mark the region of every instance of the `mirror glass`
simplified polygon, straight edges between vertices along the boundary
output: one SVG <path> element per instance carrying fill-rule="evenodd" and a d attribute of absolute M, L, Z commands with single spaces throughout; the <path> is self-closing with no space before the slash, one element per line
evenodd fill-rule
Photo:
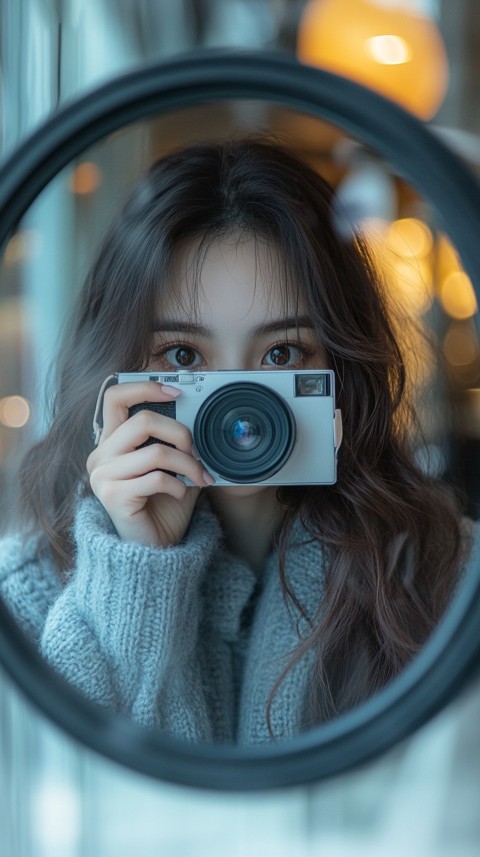
<path fill-rule="evenodd" d="M 192 108 L 131 125 L 102 140 L 56 176 L 23 218 L 0 259 L 0 596 L 47 661 L 91 700 L 139 723 L 194 742 L 250 745 L 286 740 L 357 707 L 388 684 L 416 656 L 457 594 L 472 527 L 469 522 L 479 518 L 480 366 L 475 293 L 454 247 L 438 227 L 436 212 L 376 154 L 335 126 L 281 106 L 247 100 Z M 213 156 L 204 148 L 172 160 L 136 192 L 135 200 L 118 218 L 137 181 L 157 161 L 186 146 L 222 144 L 222 186 L 193 184 L 197 159 L 206 166 Z M 101 382 L 112 373 L 148 372 L 146 386 L 133 389 L 119 383 L 107 389 L 97 414 L 101 432 L 96 450 L 91 427 Z M 161 388 L 161 401 L 170 405 L 159 414 L 150 409 L 127 424 L 128 408 L 153 401 L 162 376 L 175 391 L 182 385 L 180 372 L 194 372 L 177 397 Z M 213 215 L 210 195 L 223 193 L 222 215 Z M 303 168 L 264 147 L 286 148 Z M 323 220 L 315 215 L 312 200 L 323 200 Z M 190 434 L 178 430 L 183 419 L 196 435 L 193 449 Z M 249 149 L 225 141 L 253 139 Z M 142 444 L 156 432 L 164 444 Z M 186 487 L 175 471 L 202 488 Z M 150 498 L 168 497 L 163 506 Z"/>

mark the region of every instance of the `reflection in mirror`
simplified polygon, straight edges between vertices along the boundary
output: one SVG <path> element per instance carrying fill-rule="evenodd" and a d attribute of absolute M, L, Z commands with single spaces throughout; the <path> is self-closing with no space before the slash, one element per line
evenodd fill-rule
<path fill-rule="evenodd" d="M 451 244 L 438 232 L 429 205 L 373 155 L 331 126 L 285 109 L 244 102 L 194 109 L 127 129 L 102 142 L 57 177 L 34 204 L 5 249 L 1 270 L 2 386 L 0 396 L 1 500 L 5 535 L 0 547 L 1 596 L 50 664 L 93 701 L 188 740 L 260 744 L 288 738 L 355 707 L 393 679 L 421 648 L 454 595 L 469 546 L 471 527 L 461 516 L 478 517 L 478 488 L 460 467 L 466 443 L 479 455 L 472 414 L 480 396 L 474 291 Z"/>

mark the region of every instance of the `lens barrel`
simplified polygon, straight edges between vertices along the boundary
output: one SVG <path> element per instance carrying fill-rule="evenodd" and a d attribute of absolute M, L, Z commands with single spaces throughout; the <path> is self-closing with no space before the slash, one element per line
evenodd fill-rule
<path fill-rule="evenodd" d="M 287 403 L 276 393 L 264 385 L 251 382 L 239 382 L 223 386 L 208 397 L 199 409 L 194 424 L 193 433 L 194 443 L 203 462 L 225 480 L 242 484 L 265 481 L 279 471 L 289 459 L 296 440 L 296 426 L 293 414 Z"/>

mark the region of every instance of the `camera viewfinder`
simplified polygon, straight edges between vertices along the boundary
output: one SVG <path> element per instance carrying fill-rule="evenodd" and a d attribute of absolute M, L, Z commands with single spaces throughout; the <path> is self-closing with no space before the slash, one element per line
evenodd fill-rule
<path fill-rule="evenodd" d="M 295 376 L 295 394 L 297 397 L 316 396 L 330 396 L 330 376 L 325 373 L 315 375 L 311 374 L 305 375 L 299 374 Z"/>

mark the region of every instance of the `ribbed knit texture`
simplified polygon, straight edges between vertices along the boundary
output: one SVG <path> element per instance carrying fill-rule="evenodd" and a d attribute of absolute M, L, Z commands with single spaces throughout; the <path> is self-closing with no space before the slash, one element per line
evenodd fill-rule
<path fill-rule="evenodd" d="M 280 584 L 276 551 L 268 559 L 260 581 L 248 563 L 229 553 L 223 544 L 220 523 L 209 507 L 198 505 L 184 540 L 177 547 L 151 549 L 119 538 L 108 515 L 95 497 L 80 501 L 73 526 L 76 548 L 75 565 L 62 584 L 52 562 L 39 554 L 36 540 L 13 536 L 0 542 L 0 593 L 27 634 L 36 642 L 47 661 L 92 701 L 128 715 L 144 726 L 154 726 L 191 741 L 208 740 L 259 743 L 271 740 L 266 721 L 267 698 L 289 655 L 298 644 L 297 615 L 286 608 Z M 319 607 L 323 582 L 323 552 L 319 544 L 310 542 L 299 525 L 287 555 L 287 580 L 310 616 Z M 289 738 L 301 730 L 303 700 L 307 690 L 312 658 L 304 658 L 279 688 L 272 710 L 272 725 L 276 738 Z"/>
<path fill-rule="evenodd" d="M 267 701 L 275 681 L 308 629 L 308 621 L 286 605 L 280 583 L 277 551 L 269 556 L 260 580 L 246 562 L 230 554 L 223 545 L 220 524 L 209 507 L 197 506 L 185 538 L 177 547 L 149 548 L 119 539 L 107 513 L 94 497 L 79 503 L 74 530 L 76 549 L 75 565 L 63 585 L 51 562 L 38 551 L 38 539 L 15 536 L 0 541 L 0 594 L 24 630 L 36 643 L 48 662 L 92 701 L 128 715 L 141 724 L 160 728 L 190 741 L 209 740 L 259 744 L 271 741 L 266 718 Z M 287 581 L 310 619 L 316 614 L 322 598 L 325 564 L 324 548 L 296 523 L 286 560 Z M 271 723 L 275 739 L 291 738 L 308 726 L 307 698 L 315 654 L 311 650 L 289 672 L 276 693 L 271 710 Z M 468 525 L 474 555 L 480 555 L 480 527 Z"/>

